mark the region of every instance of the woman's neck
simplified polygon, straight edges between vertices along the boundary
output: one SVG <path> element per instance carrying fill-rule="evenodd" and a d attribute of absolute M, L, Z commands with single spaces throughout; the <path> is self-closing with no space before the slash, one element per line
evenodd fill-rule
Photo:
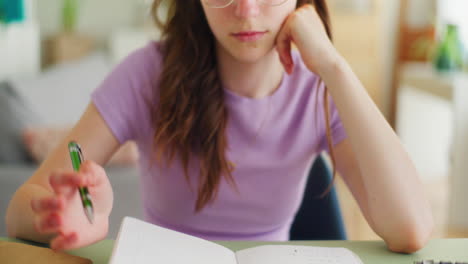
<path fill-rule="evenodd" d="M 238 95 L 251 98 L 262 98 L 274 93 L 279 86 L 281 82 L 284 70 L 281 64 L 276 50 L 274 49 L 260 60 L 254 63 L 247 63 L 241 62 L 235 59 L 229 54 L 218 49 L 218 64 L 221 80 L 225 88 Z"/>

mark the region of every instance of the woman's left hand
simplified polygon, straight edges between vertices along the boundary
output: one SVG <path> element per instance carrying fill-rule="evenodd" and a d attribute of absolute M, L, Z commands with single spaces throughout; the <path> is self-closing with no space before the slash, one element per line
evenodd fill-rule
<path fill-rule="evenodd" d="M 309 70 L 320 75 L 324 71 L 335 62 L 339 55 L 328 36 L 324 26 L 314 6 L 307 4 L 296 10 L 287 17 L 277 36 L 276 43 L 277 50 L 282 64 L 287 72 L 291 75 L 293 67 L 293 61 L 291 55 L 291 42 L 293 42 L 297 47 L 305 64 Z"/>

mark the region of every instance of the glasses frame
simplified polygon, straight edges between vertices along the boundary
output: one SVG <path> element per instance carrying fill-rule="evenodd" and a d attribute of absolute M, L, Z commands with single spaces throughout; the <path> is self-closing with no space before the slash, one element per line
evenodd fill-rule
<path fill-rule="evenodd" d="M 202 0 L 208 7 L 218 9 L 227 7 L 233 3 L 237 0 L 228 0 L 226 5 L 220 6 L 213 6 L 207 3 L 207 0 Z M 283 1 L 279 4 L 269 4 L 264 2 L 267 0 L 258 0 L 256 1 L 266 5 L 271 6 L 278 6 L 282 5 L 288 1 L 289 0 L 281 0 Z"/>

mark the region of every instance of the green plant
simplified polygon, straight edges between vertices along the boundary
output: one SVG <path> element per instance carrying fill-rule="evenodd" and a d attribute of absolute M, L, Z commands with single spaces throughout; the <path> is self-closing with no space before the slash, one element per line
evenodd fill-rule
<path fill-rule="evenodd" d="M 459 36 L 458 28 L 456 25 L 448 24 L 442 38 L 438 45 L 434 62 L 437 69 L 442 71 L 446 71 L 461 70 L 463 66 L 463 48 L 462 43 Z"/>
<path fill-rule="evenodd" d="M 64 0 L 63 4 L 62 13 L 62 25 L 64 30 L 70 32 L 75 30 L 77 21 L 78 5 L 78 1 L 80 0 Z"/>
<path fill-rule="evenodd" d="M 5 0 L 0 0 L 0 23 L 5 23 L 6 21 L 6 17 L 4 8 L 5 2 Z"/>

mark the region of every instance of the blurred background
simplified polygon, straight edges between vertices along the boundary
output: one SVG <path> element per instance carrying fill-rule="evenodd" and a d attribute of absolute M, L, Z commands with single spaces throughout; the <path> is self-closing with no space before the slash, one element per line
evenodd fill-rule
<path fill-rule="evenodd" d="M 463 12 L 468 10 L 468 0 L 327 0 L 331 10 L 335 45 L 351 65 L 373 99 L 400 137 L 418 169 L 435 214 L 436 224 L 434 238 L 468 236 L 468 205 L 465 192 L 468 188 L 468 117 L 468 87 L 468 20 Z M 14 191 L 34 170 L 37 165 L 76 122 L 89 101 L 89 95 L 112 68 L 131 52 L 153 39 L 159 39 L 160 34 L 149 17 L 150 0 L 0 0 L 0 123 L 0 224 L 0 236 L 5 236 L 3 220 L 6 206 Z M 365 222 L 355 202 L 340 180 L 337 184 L 349 238 L 355 240 L 378 239 Z M 110 164 L 117 173 L 124 168 L 132 170 L 138 155 L 133 146 L 127 146 L 114 156 Z M 124 208 L 121 215 L 130 215 Z"/>

